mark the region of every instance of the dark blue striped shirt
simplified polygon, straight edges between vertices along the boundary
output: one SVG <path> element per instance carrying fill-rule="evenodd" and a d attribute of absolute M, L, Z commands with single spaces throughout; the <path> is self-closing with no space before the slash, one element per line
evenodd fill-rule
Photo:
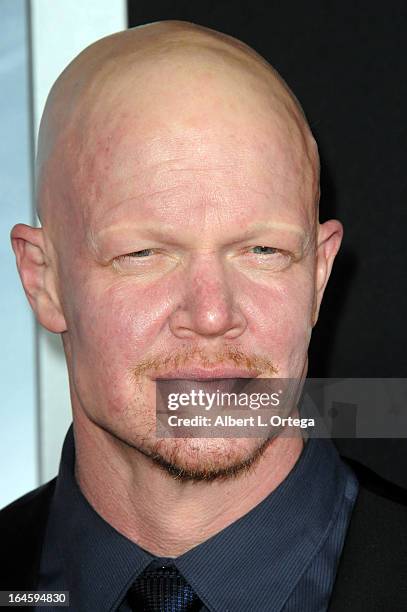
<path fill-rule="evenodd" d="M 350 468 L 343 463 L 331 441 L 324 439 L 310 439 L 291 473 L 270 495 L 245 515 L 209 539 L 175 559 L 171 559 L 204 603 L 202 612 L 323 612 L 327 609 L 349 520 L 358 490 L 358 483 Z M 69 590 L 71 609 L 77 612 L 125 612 L 129 610 L 124 599 L 133 581 L 154 559 L 158 559 L 119 533 L 97 514 L 80 491 L 74 476 L 75 452 L 72 425 L 64 442 L 60 467 L 43 550 L 39 590 Z M 164 564 L 169 559 L 159 558 Z"/>

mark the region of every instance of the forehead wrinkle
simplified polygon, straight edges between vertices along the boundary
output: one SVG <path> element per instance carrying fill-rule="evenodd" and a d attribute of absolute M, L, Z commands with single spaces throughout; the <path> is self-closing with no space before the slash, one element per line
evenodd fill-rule
<path fill-rule="evenodd" d="M 196 183 L 196 177 L 210 174 L 213 180 L 224 182 L 226 172 L 232 178 L 234 172 L 239 172 L 235 189 L 240 190 L 244 187 L 255 193 L 267 194 L 253 186 L 260 179 L 275 184 L 276 178 L 297 188 L 301 191 L 312 189 L 315 177 L 298 157 L 292 155 L 288 145 L 288 154 L 284 151 L 287 147 L 280 137 L 276 141 L 271 134 L 265 140 L 262 151 L 257 150 L 257 145 L 253 146 L 242 140 L 237 147 L 235 142 L 230 142 L 227 134 L 222 142 L 205 139 L 202 150 L 197 151 L 197 147 L 191 145 L 197 130 L 193 130 L 191 139 L 188 129 L 187 137 L 167 140 L 153 137 L 151 141 L 141 141 L 131 139 L 131 143 L 123 142 L 119 149 L 109 154 L 109 160 L 105 161 L 105 155 L 90 155 L 89 169 L 96 184 L 99 180 L 105 188 L 106 163 L 119 168 L 121 173 L 118 178 L 109 181 L 109 190 L 126 185 L 126 189 L 133 189 L 133 183 L 143 187 L 140 193 L 118 200 L 115 206 L 119 206 L 124 202 L 167 193 L 186 186 L 184 177 L 193 174 L 192 181 Z M 188 155 L 179 155 L 178 141 L 186 142 L 191 151 Z M 254 176 L 247 176 L 246 170 L 249 158 L 255 162 L 256 170 Z M 122 172 L 123 163 L 129 160 L 133 171 L 129 174 Z M 274 150 L 285 160 L 283 164 L 274 162 Z M 84 187 L 92 187 L 93 183 L 85 177 Z M 270 155 L 270 160 L 258 156 Z M 157 153 L 163 157 L 157 161 Z M 87 164 L 82 160 L 82 167 Z M 243 173 L 239 168 L 243 165 Z M 174 154 L 170 153 L 175 148 Z"/>
<path fill-rule="evenodd" d="M 149 198 L 159 195 L 164 195 L 186 187 L 185 179 L 198 186 L 197 177 L 211 175 L 212 184 L 242 193 L 242 188 L 270 199 L 277 186 L 276 181 L 292 186 L 300 195 L 304 192 L 308 200 L 313 181 L 309 175 L 309 170 L 291 156 L 283 155 L 286 159 L 283 166 L 273 161 L 273 149 L 281 147 L 272 142 L 264 145 L 269 147 L 271 159 L 263 159 L 263 153 L 245 143 L 229 152 L 230 143 L 224 141 L 220 144 L 206 140 L 202 159 L 195 159 L 195 147 L 189 156 L 184 155 L 175 157 L 171 154 L 173 143 L 162 143 L 163 159 L 157 160 L 155 152 L 156 138 L 153 142 L 131 145 L 125 143 L 109 162 L 120 169 L 120 174 L 106 185 L 105 161 L 101 159 L 97 160 L 97 156 L 91 156 L 90 170 L 93 180 L 85 176 L 83 182 L 83 189 L 95 190 L 100 182 L 103 198 L 109 201 L 121 192 L 122 197 L 116 200 L 111 209 L 116 208 L 129 201 L 137 202 L 144 198 Z M 259 181 L 270 184 L 270 193 L 257 187 Z M 248 176 L 246 170 L 249 157 L 255 162 L 253 169 Z M 123 163 L 130 160 L 130 173 L 123 172 Z M 232 179 L 235 172 L 236 180 L 225 183 L 225 172 Z M 100 194 L 94 193 L 95 197 L 100 201 Z M 135 185 L 139 193 L 134 194 Z M 93 194 L 88 192 L 88 199 Z M 189 179 L 188 174 L 194 175 Z"/>
<path fill-rule="evenodd" d="M 97 208 L 92 210 L 92 207 L 86 207 L 89 213 L 86 217 L 87 225 L 92 224 L 97 232 L 102 231 L 97 229 L 99 223 L 108 222 L 121 215 L 121 209 L 127 211 L 129 205 L 132 203 L 136 206 L 138 202 L 150 201 L 156 196 L 164 196 L 170 194 L 176 194 L 179 190 L 180 185 L 175 185 L 170 187 L 153 191 L 148 190 L 136 195 L 132 195 L 121 199 L 113 204 L 108 210 L 104 210 L 100 212 Z M 273 194 L 269 194 L 251 187 L 247 189 L 246 185 L 241 184 L 236 186 L 236 190 L 242 198 L 241 203 L 235 202 L 234 205 L 235 214 L 240 216 L 248 207 L 247 201 L 249 201 L 252 194 L 255 194 L 264 196 L 263 206 L 272 205 Z M 191 214 L 195 210 L 200 210 L 203 215 L 210 209 L 215 209 L 220 213 L 219 206 L 223 200 L 218 198 L 216 190 L 209 193 L 205 192 L 204 200 L 189 204 L 188 210 Z M 166 199 L 161 202 L 161 208 L 166 212 L 170 208 L 184 202 L 185 196 L 182 193 L 170 199 Z M 284 192 L 277 195 L 283 200 L 289 197 Z M 292 208 L 293 199 L 291 195 L 290 200 L 287 200 Z M 141 214 L 146 214 L 146 208 L 139 210 Z M 195 181 L 190 181 L 189 185 L 195 185 Z M 185 182 L 180 187 L 185 188 Z M 160 212 L 156 208 L 153 212 Z M 245 195 L 243 191 L 249 191 Z"/>

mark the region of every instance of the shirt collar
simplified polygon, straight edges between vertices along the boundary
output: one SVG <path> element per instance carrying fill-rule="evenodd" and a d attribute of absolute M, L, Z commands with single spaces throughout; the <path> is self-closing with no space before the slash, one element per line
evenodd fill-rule
<path fill-rule="evenodd" d="M 206 541 L 173 560 L 179 570 L 208 608 L 214 612 L 233 610 L 252 612 L 252 593 L 257 592 L 256 601 L 263 597 L 261 609 L 280 609 L 329 533 L 337 514 L 345 487 L 348 473 L 331 441 L 311 438 L 306 444 L 298 461 L 286 479 L 268 496 L 245 515 Z M 50 519 L 49 532 L 50 541 L 57 542 L 72 603 L 75 609 L 75 601 L 80 602 L 80 609 L 98 609 L 115 610 L 134 580 L 156 557 L 122 535 L 97 514 L 81 492 L 74 475 L 75 451 L 72 424 L 65 439 Z"/>

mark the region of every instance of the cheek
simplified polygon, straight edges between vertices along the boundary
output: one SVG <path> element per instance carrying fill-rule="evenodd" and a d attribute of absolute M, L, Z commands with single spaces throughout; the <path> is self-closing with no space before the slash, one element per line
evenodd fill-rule
<path fill-rule="evenodd" d="M 162 324 L 164 305 L 153 292 L 138 289 L 127 281 L 116 282 L 107 288 L 105 283 L 82 284 L 72 297 L 68 323 L 69 343 L 71 358 L 71 373 L 76 392 L 83 405 L 97 407 L 98 412 L 103 412 L 103 406 L 109 406 L 109 410 L 120 412 L 135 394 L 134 381 L 131 376 L 131 370 L 146 354 L 151 348 Z"/>
<path fill-rule="evenodd" d="M 73 342 L 77 349 L 103 359 L 108 355 L 110 360 L 117 361 L 121 364 L 125 363 L 130 367 L 144 352 L 156 333 L 161 321 L 161 311 L 166 305 L 156 300 L 151 291 L 147 291 L 135 288 L 127 281 L 114 284 L 107 288 L 99 289 L 95 285 L 86 292 L 80 292 L 75 299 L 75 305 L 70 318 L 71 325 L 70 330 Z"/>
<path fill-rule="evenodd" d="M 311 275 L 305 268 L 279 277 L 268 286 L 257 286 L 253 297 L 247 306 L 253 331 L 252 336 L 260 341 L 260 345 L 266 350 L 279 366 L 288 375 L 287 368 L 294 369 L 302 363 L 307 351 L 312 329 L 311 320 L 313 301 L 313 280 Z"/>

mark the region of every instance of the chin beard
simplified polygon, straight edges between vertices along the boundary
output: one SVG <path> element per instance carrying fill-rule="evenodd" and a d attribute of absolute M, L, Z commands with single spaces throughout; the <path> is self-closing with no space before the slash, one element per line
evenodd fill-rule
<path fill-rule="evenodd" d="M 216 460 L 216 457 L 209 460 L 202 458 L 202 465 L 197 467 L 189 465 L 187 461 L 183 461 L 177 449 L 167 453 L 165 458 L 163 453 L 159 451 L 159 445 L 150 451 L 143 449 L 138 449 L 157 466 L 174 479 L 181 482 L 203 482 L 224 481 L 236 478 L 251 471 L 259 461 L 265 451 L 272 442 L 274 436 L 263 440 L 261 444 L 249 453 L 245 458 L 241 459 L 231 460 L 230 465 L 219 465 L 220 462 Z"/>

